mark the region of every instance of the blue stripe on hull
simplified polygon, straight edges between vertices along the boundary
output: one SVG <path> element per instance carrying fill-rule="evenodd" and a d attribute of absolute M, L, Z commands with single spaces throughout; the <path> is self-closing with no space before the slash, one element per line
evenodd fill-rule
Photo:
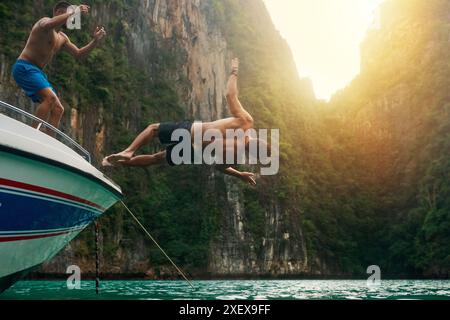
<path fill-rule="evenodd" d="M 32 197 L 26 194 L 11 194 L 4 191 L 0 190 L 0 231 L 9 232 L 7 231 L 41 230 L 69 228 L 88 224 L 101 215 L 101 212 L 87 209 L 80 206 L 75 206 L 61 202 L 56 202 Z"/>

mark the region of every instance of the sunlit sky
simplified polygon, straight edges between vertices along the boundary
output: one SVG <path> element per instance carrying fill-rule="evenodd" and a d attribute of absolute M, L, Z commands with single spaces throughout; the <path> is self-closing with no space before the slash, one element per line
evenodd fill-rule
<path fill-rule="evenodd" d="M 360 44 L 367 30 L 375 20 L 376 9 L 383 0 L 264 0 L 276 27 L 288 42 L 291 48 L 301 77 L 308 77 L 312 80 L 315 92 L 318 98 L 327 100 L 338 90 L 346 86 L 360 71 Z"/>

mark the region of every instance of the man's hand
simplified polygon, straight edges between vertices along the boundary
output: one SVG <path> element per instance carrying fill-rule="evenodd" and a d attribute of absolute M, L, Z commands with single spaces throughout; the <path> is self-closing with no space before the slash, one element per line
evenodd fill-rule
<path fill-rule="evenodd" d="M 255 174 L 248 172 L 244 172 L 240 173 L 241 180 L 247 183 L 252 186 L 256 186 L 257 184 L 255 178 Z"/>
<path fill-rule="evenodd" d="M 97 27 L 95 31 L 93 36 L 94 36 L 95 41 L 98 42 L 103 39 L 106 35 L 106 31 L 105 31 L 104 27 Z"/>
<path fill-rule="evenodd" d="M 86 5 L 81 5 L 77 6 L 72 6 L 67 9 L 67 13 L 73 15 L 74 15 L 77 13 L 84 14 L 88 14 L 90 9 L 90 6 Z"/>
<path fill-rule="evenodd" d="M 89 12 L 90 6 L 86 5 L 81 5 L 78 7 L 80 11 L 80 13 L 84 14 L 88 14 Z"/>
<path fill-rule="evenodd" d="M 231 167 L 228 167 L 224 165 L 219 165 L 215 167 L 217 168 L 216 169 L 222 172 L 227 175 L 237 178 L 246 183 L 247 183 L 252 186 L 256 186 L 255 174 L 254 174 L 250 172 L 241 172 Z"/>
<path fill-rule="evenodd" d="M 97 27 L 93 35 L 94 39 L 87 45 L 80 49 L 70 41 L 70 39 L 63 33 L 61 33 L 63 36 L 65 40 L 64 49 L 74 56 L 75 58 L 80 59 L 86 58 L 98 45 L 99 41 L 105 37 L 106 36 L 106 32 L 102 26 L 102 28 L 98 27 Z"/>

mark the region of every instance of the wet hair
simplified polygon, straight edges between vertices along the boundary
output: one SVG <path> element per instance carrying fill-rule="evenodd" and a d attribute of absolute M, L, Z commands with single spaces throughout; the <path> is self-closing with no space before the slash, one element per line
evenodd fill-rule
<path fill-rule="evenodd" d="M 60 1 L 54 6 L 53 11 L 54 12 L 55 12 L 61 9 L 66 9 L 72 5 L 68 2 L 64 1 Z"/>

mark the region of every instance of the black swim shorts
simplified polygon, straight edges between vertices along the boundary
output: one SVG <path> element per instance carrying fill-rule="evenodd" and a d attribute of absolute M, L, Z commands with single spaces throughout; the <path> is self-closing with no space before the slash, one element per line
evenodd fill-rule
<path fill-rule="evenodd" d="M 172 160 L 172 150 L 177 144 L 181 142 L 181 138 L 179 141 L 172 141 L 172 135 L 176 130 L 181 129 L 187 130 L 190 134 L 192 128 L 193 122 L 189 121 L 185 121 L 181 122 L 168 122 L 160 124 L 158 137 L 162 145 L 167 145 L 166 152 L 166 160 L 170 166 L 177 166 Z M 192 145 L 191 156 L 191 160 L 195 159 L 194 158 L 194 153 Z"/>

